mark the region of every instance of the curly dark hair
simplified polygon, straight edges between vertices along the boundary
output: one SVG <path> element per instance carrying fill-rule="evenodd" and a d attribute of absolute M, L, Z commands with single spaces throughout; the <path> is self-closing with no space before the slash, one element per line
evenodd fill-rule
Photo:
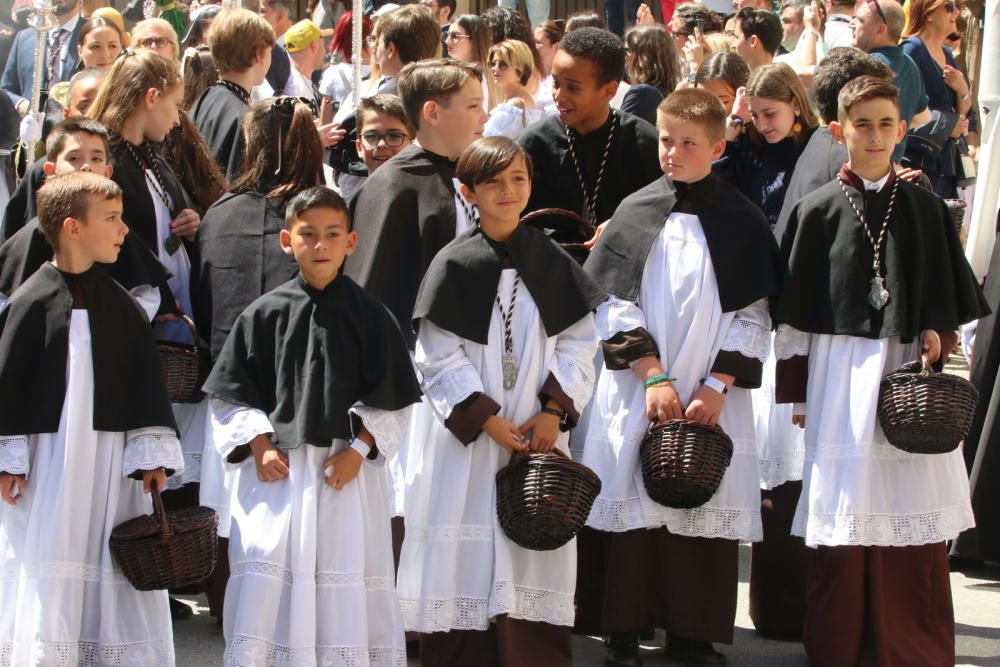
<path fill-rule="evenodd" d="M 513 8 L 495 6 L 486 10 L 480 17 L 490 29 L 493 46 L 507 39 L 517 40 L 526 44 L 531 51 L 536 71 L 542 71 L 543 65 L 535 44 L 534 36 L 531 26 L 525 18 Z"/>
<path fill-rule="evenodd" d="M 625 60 L 625 48 L 620 38 L 606 30 L 587 27 L 567 33 L 560 42 L 559 49 L 575 57 L 580 57 L 591 61 L 595 65 L 599 85 L 603 85 L 613 81 L 620 81 L 624 78 Z"/>
<path fill-rule="evenodd" d="M 894 78 L 893 71 L 884 63 L 871 55 L 852 47 L 840 47 L 831 50 L 818 65 L 814 81 L 814 95 L 818 111 L 824 122 L 829 123 L 838 119 L 838 97 L 841 90 L 849 81 L 861 76 L 869 76 L 890 81 Z"/>
<path fill-rule="evenodd" d="M 700 28 L 704 34 L 723 32 L 724 21 L 717 13 L 713 12 L 701 3 L 689 2 L 681 5 L 677 8 L 674 15 L 684 22 L 684 30 L 679 34 L 688 35 L 693 35 L 696 27 Z"/>

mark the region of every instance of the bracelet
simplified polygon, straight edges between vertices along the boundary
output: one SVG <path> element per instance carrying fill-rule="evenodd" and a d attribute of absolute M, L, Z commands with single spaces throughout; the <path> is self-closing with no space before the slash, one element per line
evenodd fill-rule
<path fill-rule="evenodd" d="M 669 372 L 665 372 L 647 379 L 642 383 L 645 389 L 661 384 L 663 384 L 677 380 L 669 376 Z"/>
<path fill-rule="evenodd" d="M 568 411 L 564 410 L 561 410 L 547 406 L 543 406 L 540 412 L 559 417 L 561 423 L 565 424 L 568 418 Z"/>
<path fill-rule="evenodd" d="M 711 375 L 701 379 L 701 384 L 713 390 L 722 395 L 728 394 L 728 388 L 724 382 Z"/>
<path fill-rule="evenodd" d="M 732 128 L 737 126 L 741 127 L 745 125 L 745 120 L 736 114 L 731 114 L 729 117 L 729 124 Z"/>
<path fill-rule="evenodd" d="M 960 102 L 961 101 L 966 101 L 970 99 L 971 99 L 971 88 L 966 94 L 958 98 Z"/>
<path fill-rule="evenodd" d="M 371 448 L 359 438 L 355 438 L 350 445 L 350 448 L 361 454 L 363 458 L 367 458 L 370 453 Z"/>

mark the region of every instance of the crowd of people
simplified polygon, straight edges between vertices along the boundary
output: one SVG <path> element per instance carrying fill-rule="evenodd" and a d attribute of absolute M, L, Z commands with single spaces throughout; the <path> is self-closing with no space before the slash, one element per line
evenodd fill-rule
<path fill-rule="evenodd" d="M 660 4 L 607 2 L 605 11 L 552 20 L 546 0 L 527 0 L 527 18 L 506 0 L 480 14 L 457 14 L 455 0 L 365 6 L 361 43 L 354 43 L 352 7 L 315 1 L 300 21 L 290 0 L 260 0 L 259 9 L 186 6 L 182 22 L 140 16 L 75 0 L 52 0 L 56 21 L 37 60 L 33 27 L 12 35 L 0 83 L 0 120 L 27 145 L 8 157 L 0 244 L 0 667 L 174 665 L 173 625 L 192 611 L 166 591 L 138 591 L 122 576 L 107 545 L 113 527 L 151 510 L 153 492 L 171 509 L 205 505 L 218 513 L 219 557 L 211 577 L 179 593 L 204 592 L 226 638 L 225 665 L 403 665 L 416 653 L 425 667 L 573 665 L 572 634 L 604 636 L 609 665 L 640 666 L 639 642 L 664 629 L 667 655 L 687 665 L 725 664 L 736 618 L 740 543 L 751 543 L 750 615 L 759 634 L 803 643 L 812 665 L 954 665 L 956 633 L 948 571 L 956 559 L 1000 560 L 993 388 L 1000 358 L 993 335 L 1000 298 L 998 252 L 984 290 L 963 253 L 961 211 L 973 198 L 979 122 L 974 87 L 953 56 L 961 38 L 958 0 L 850 0 Z M 982 398 L 965 448 L 934 455 L 906 453 L 887 442 L 876 414 L 882 377 L 915 358 L 938 370 L 957 349 L 970 359 Z M 508 538 L 497 517 L 497 474 L 518 456 L 556 452 L 574 458 L 599 476 L 601 489 L 578 536 L 556 550 L 531 550 Z M 638 460 L 650 424 L 683 419 L 723 430 L 734 451 L 711 499 L 692 510 L 666 506 L 650 498 Z M 199 348 L 203 385 L 195 400 L 174 397 L 157 348 L 164 342 Z M 45 90 L 41 109 L 31 107 L 35 81 Z"/>

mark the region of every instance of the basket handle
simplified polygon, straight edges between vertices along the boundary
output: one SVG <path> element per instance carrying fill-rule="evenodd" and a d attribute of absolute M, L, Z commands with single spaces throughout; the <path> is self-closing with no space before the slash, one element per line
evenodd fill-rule
<path fill-rule="evenodd" d="M 192 338 L 192 344 L 196 346 L 198 345 L 198 334 L 196 326 L 192 319 L 186 314 L 181 314 L 181 319 L 187 326 L 191 334 Z"/>
<path fill-rule="evenodd" d="M 167 514 L 163 507 L 161 495 L 156 480 L 154 479 L 150 481 L 151 487 L 151 492 L 154 510 L 154 516 L 156 520 L 160 525 L 161 533 L 161 543 L 166 543 L 172 536 L 167 518 Z"/>

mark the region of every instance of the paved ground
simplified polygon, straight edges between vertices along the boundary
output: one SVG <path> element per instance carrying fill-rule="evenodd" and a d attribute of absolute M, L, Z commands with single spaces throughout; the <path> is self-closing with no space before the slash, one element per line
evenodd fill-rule
<path fill-rule="evenodd" d="M 1000 667 L 1000 565 L 952 573 L 951 579 L 956 610 L 957 664 L 980 667 Z M 749 547 L 741 549 L 741 569 L 739 603 L 735 641 L 732 647 L 719 646 L 729 655 L 729 667 L 803 667 L 809 664 L 799 643 L 768 641 L 756 635 L 747 613 Z M 174 623 L 178 667 L 199 667 L 221 664 L 224 645 L 221 631 L 208 614 L 204 598 L 182 598 L 196 607 L 196 615 L 190 620 Z M 599 667 L 603 665 L 604 652 L 602 643 L 597 638 L 577 637 L 574 643 L 575 664 L 581 667 Z M 662 656 L 663 639 L 662 635 L 646 646 L 644 661 L 648 667 L 662 667 L 678 665 Z M 410 660 L 411 667 L 418 666 L 418 660 Z"/>

